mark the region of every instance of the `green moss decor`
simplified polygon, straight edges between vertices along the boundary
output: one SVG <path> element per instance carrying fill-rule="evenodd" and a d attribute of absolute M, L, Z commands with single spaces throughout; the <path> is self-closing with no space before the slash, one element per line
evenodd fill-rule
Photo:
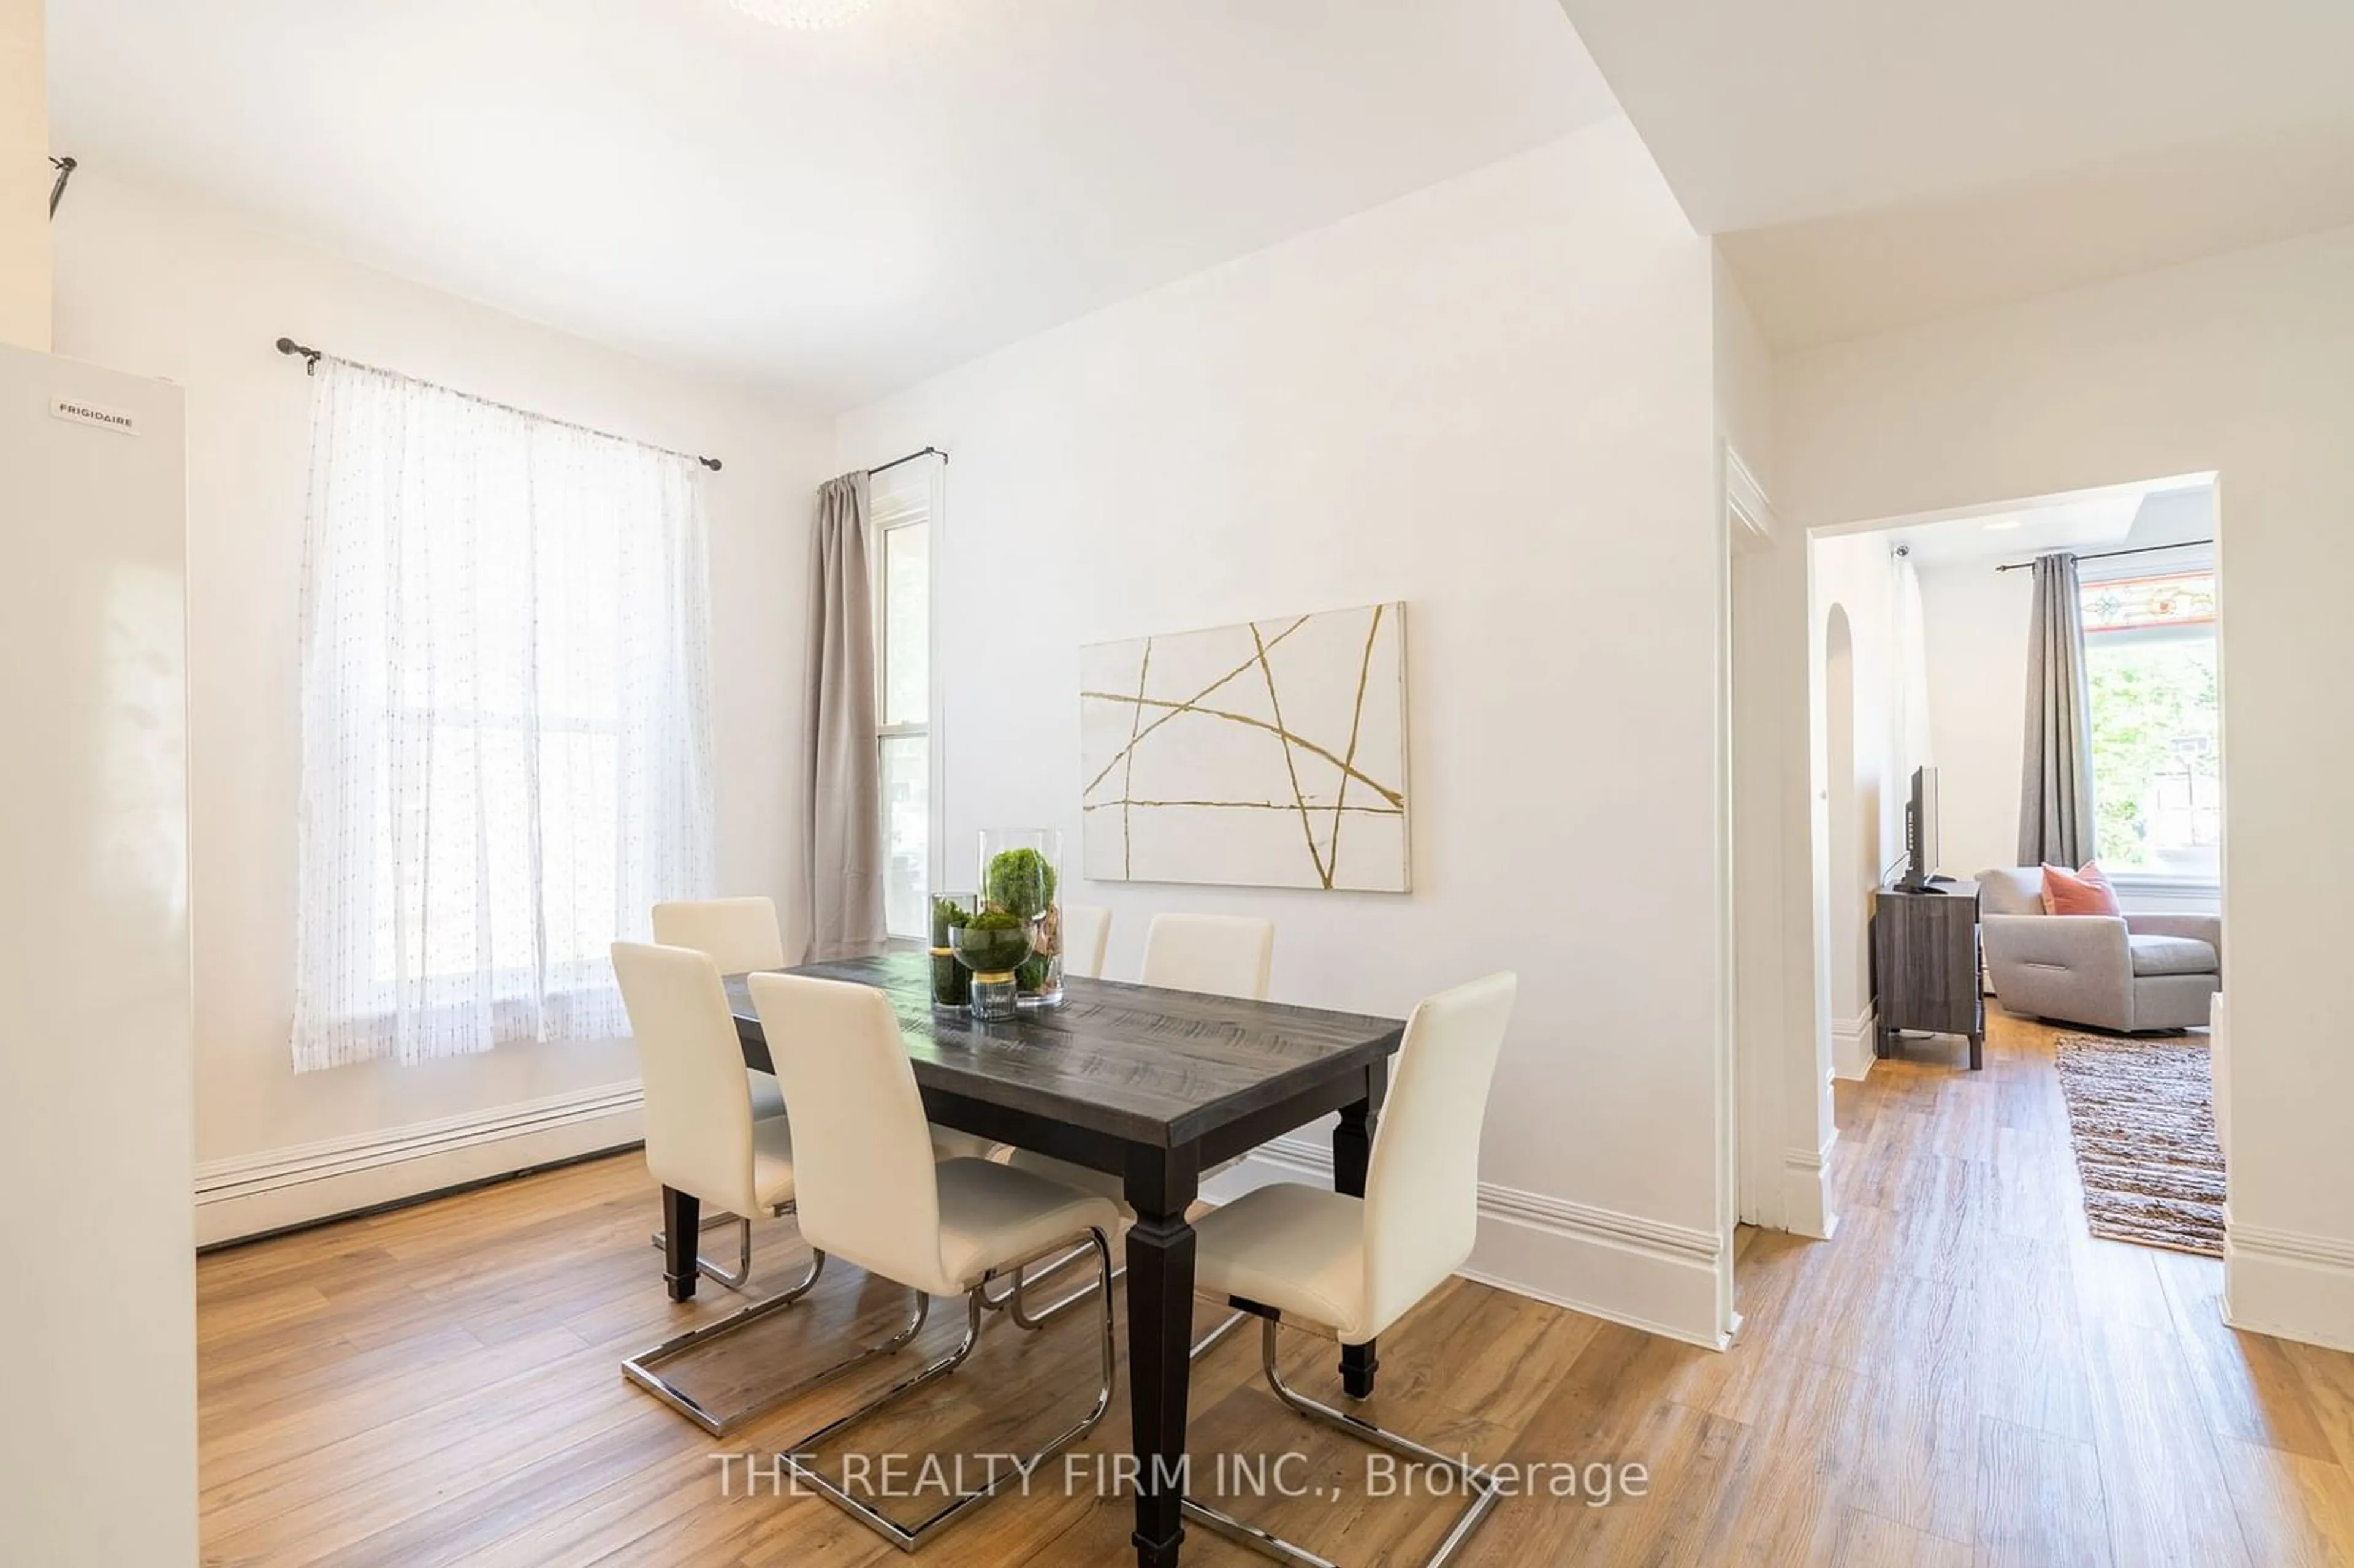
<path fill-rule="evenodd" d="M 984 892 L 990 904 L 1026 919 L 1034 918 L 1044 912 L 1054 902 L 1056 891 L 1056 875 L 1051 862 L 1035 849 L 1020 848 L 1002 851 L 990 861 Z"/>

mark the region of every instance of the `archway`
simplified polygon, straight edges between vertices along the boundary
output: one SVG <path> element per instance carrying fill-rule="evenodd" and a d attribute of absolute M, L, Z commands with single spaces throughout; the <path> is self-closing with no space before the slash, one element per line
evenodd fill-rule
<path fill-rule="evenodd" d="M 1828 1001 L 1835 1041 L 1852 1040 L 1869 1001 L 1870 984 L 1866 934 L 1866 888 L 1874 870 L 1865 851 L 1866 824 L 1857 768 L 1857 675 L 1853 629 L 1844 606 L 1832 604 L 1823 628 L 1825 819 L 1829 900 L 1826 914 Z M 1844 1062 L 1835 1065 L 1841 1072 L 1852 1072 L 1855 1065 Z"/>

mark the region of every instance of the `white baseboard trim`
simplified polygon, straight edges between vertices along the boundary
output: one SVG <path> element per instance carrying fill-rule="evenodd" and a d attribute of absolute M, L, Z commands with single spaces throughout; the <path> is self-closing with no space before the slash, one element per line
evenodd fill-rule
<path fill-rule="evenodd" d="M 1330 1183 L 1333 1176 L 1333 1159 L 1330 1147 L 1312 1139 L 1294 1135 L 1278 1139 L 1253 1151 L 1247 1158 L 1244 1168 L 1231 1174 L 1239 1175 L 1252 1164 L 1273 1166 L 1287 1176 L 1305 1175 Z M 1240 1191 L 1247 1191 L 1268 1182 L 1264 1180 L 1248 1182 Z"/>
<path fill-rule="evenodd" d="M 1730 1339 L 1718 1323 L 1718 1267 L 1723 1253 L 1722 1240 L 1712 1233 L 1484 1181 L 1479 1187 L 1480 1237 L 1472 1258 L 1458 1273 L 1468 1279 L 1649 1332 L 1712 1349 L 1723 1349 Z M 1295 1136 L 1275 1140 L 1205 1187 L 1205 1195 L 1225 1202 L 1272 1181 L 1310 1178 L 1329 1185 L 1333 1175 L 1331 1150 L 1318 1141 Z"/>
<path fill-rule="evenodd" d="M 2321 1236 L 2241 1225 L 2232 1221 L 2226 1207 L 2224 1312 L 2227 1322 L 2235 1328 L 2346 1351 L 2354 1351 L 2354 1244 Z"/>
<path fill-rule="evenodd" d="M 1831 1022 L 1830 1039 L 1833 1076 L 1859 1082 L 1867 1076 L 1876 1057 L 1876 1006 L 1869 1004 L 1854 1019 Z"/>
<path fill-rule="evenodd" d="M 1783 1211 L 1789 1231 L 1817 1240 L 1831 1240 L 1837 1223 L 1831 1187 L 1832 1160 L 1839 1135 L 1835 1127 L 1819 1150 L 1797 1150 L 1786 1151 L 1782 1163 Z"/>
<path fill-rule="evenodd" d="M 208 1245 L 639 1141 L 642 1137 L 641 1087 L 635 1081 L 593 1087 L 457 1116 L 198 1163 L 194 1176 L 197 1244 Z"/>

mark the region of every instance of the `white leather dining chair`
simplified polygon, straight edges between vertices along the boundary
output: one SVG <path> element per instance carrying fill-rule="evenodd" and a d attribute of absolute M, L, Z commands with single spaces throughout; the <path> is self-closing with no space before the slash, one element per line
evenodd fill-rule
<path fill-rule="evenodd" d="M 1252 917 L 1166 913 L 1156 916 L 1149 927 L 1140 981 L 1149 986 L 1257 1000 L 1267 999 L 1275 930 L 1271 921 Z"/>
<path fill-rule="evenodd" d="M 1516 991 L 1516 976 L 1500 972 L 1430 997 L 1416 1008 L 1405 1031 L 1384 1112 L 1375 1130 L 1363 1199 L 1291 1182 L 1263 1187 L 1206 1215 L 1196 1226 L 1196 1288 L 1264 1319 L 1262 1368 L 1272 1392 L 1290 1409 L 1397 1454 L 1450 1473 L 1470 1499 L 1424 1568 L 1440 1568 L 1490 1510 L 1500 1491 L 1496 1478 L 1461 1457 L 1447 1456 L 1368 1421 L 1307 1399 L 1284 1383 L 1278 1365 L 1278 1330 L 1285 1319 L 1317 1327 L 1350 1347 L 1370 1343 L 1442 1285 L 1470 1255 L 1477 1232 L 1479 1145 L 1487 1102 Z M 1218 1531 L 1286 1563 L 1322 1562 L 1307 1549 L 1270 1535 L 1191 1497 L 1185 1513 Z"/>
<path fill-rule="evenodd" d="M 1141 984 L 1257 1001 L 1267 1000 L 1275 930 L 1272 921 L 1250 917 L 1164 913 L 1155 916 L 1149 927 Z M 1108 1197 L 1119 1204 L 1123 1218 L 1132 1222 L 1135 1215 L 1125 1201 L 1123 1178 L 1031 1151 L 1015 1150 L 1009 1158 L 1013 1165 Z M 1009 1310 L 1016 1323 L 1029 1330 L 1042 1327 L 1085 1298 L 1095 1287 L 1086 1286 L 1050 1306 L 1034 1310 L 1028 1304 L 1028 1291 L 1076 1258 L 1053 1259 L 1034 1276 L 1017 1269 L 1008 1292 L 990 1304 Z M 1194 1354 L 1202 1354 L 1238 1325 L 1239 1318 L 1232 1318 L 1196 1344 Z M 1213 1177 L 1243 1162 L 1237 1159 L 1201 1174 Z"/>
<path fill-rule="evenodd" d="M 1060 913 L 1063 971 L 1067 977 L 1101 978 L 1113 912 L 1102 906 L 1065 904 Z"/>
<path fill-rule="evenodd" d="M 739 1231 L 738 1262 L 732 1270 L 695 1255 L 695 1270 L 730 1290 L 741 1289 L 750 1277 L 752 1215 L 782 1215 L 796 1207 L 796 1168 L 789 1125 L 783 1118 L 756 1118 L 737 1033 L 718 967 L 708 954 L 690 948 L 615 942 L 610 953 L 631 1024 L 642 1082 L 645 1160 L 654 1181 L 735 1215 Z M 684 1352 L 791 1305 L 813 1288 L 825 1265 L 824 1253 L 813 1245 L 813 1256 L 805 1277 L 788 1289 L 624 1361 L 624 1374 L 716 1436 L 740 1422 L 908 1341 L 921 1327 L 920 1305 L 900 1334 L 735 1414 L 721 1415 L 663 1376 L 657 1368 Z"/>
<path fill-rule="evenodd" d="M 711 956 L 723 975 L 785 968 L 788 962 L 774 904 L 766 896 L 745 896 L 657 903 L 652 909 L 652 928 L 657 944 L 699 949 Z M 934 1127 L 933 1142 L 943 1154 L 986 1158 L 999 1147 L 993 1142 L 953 1129 Z M 784 1109 L 780 1086 L 771 1075 L 749 1068 L 756 1117 L 782 1117 Z M 725 1213 L 705 1219 L 705 1230 L 726 1224 L 730 1217 Z M 653 1236 L 657 1248 L 664 1245 L 662 1232 Z"/>
<path fill-rule="evenodd" d="M 967 1325 L 960 1345 L 861 1408 L 794 1446 L 785 1457 L 797 1477 L 905 1551 L 1094 1429 L 1109 1406 L 1116 1372 L 1109 1240 L 1119 1215 L 1108 1201 L 1002 1163 L 961 1158 L 935 1161 L 913 1067 L 888 996 L 875 988 L 803 976 L 759 973 L 749 979 L 751 993 L 783 1082 L 794 1139 L 800 1224 L 811 1246 L 924 1295 L 967 1297 Z M 1066 1252 L 1076 1243 L 1096 1252 L 1103 1297 L 1101 1389 L 1090 1412 L 1047 1444 L 1032 1461 L 1009 1469 L 993 1465 L 981 1489 L 964 1491 L 913 1528 L 901 1525 L 803 1465 L 801 1457 L 915 1389 L 951 1372 L 970 1356 L 980 1337 L 984 1280 L 1023 1262 Z"/>
<path fill-rule="evenodd" d="M 652 927 L 655 943 L 670 947 L 693 948 L 709 955 L 723 975 L 784 968 L 786 961 L 780 927 L 772 900 L 762 895 L 686 901 L 663 901 L 652 906 Z"/>
<path fill-rule="evenodd" d="M 786 962 L 780 928 L 773 901 L 764 895 L 656 902 L 652 910 L 652 940 L 658 945 L 699 950 L 709 956 L 723 975 L 783 967 Z M 748 1068 L 754 1117 L 763 1118 L 783 1116 L 782 1094 L 772 1075 Z M 700 1226 L 706 1231 L 730 1224 L 737 1216 L 725 1210 L 704 1215 Z M 658 1250 L 665 1245 L 665 1233 L 655 1231 L 652 1242 Z"/>

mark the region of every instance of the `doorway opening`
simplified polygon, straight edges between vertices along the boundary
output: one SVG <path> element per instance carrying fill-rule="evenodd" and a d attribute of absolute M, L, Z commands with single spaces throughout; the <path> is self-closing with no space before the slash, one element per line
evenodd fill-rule
<path fill-rule="evenodd" d="M 1817 1015 L 1827 1031 L 1843 1166 L 1880 1171 L 1878 1185 L 1840 1182 L 1842 1219 L 1861 1209 L 1887 1217 L 1985 1189 L 2023 1193 L 2060 1242 L 2137 1242 L 2221 1256 L 2223 1149 L 2213 1129 L 2228 1083 L 2227 1048 L 2211 1044 L 2224 970 L 2221 538 L 2214 476 L 2201 474 L 1818 532 L 1808 539 L 1811 796 L 1817 807 Z M 2179 1136 L 2151 1136 L 2152 1117 L 2180 1120 Z"/>

